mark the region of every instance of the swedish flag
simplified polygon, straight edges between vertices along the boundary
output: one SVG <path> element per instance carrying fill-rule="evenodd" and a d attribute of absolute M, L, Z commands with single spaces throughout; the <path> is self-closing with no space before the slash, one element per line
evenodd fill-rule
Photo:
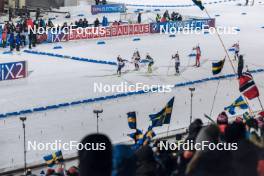
<path fill-rule="evenodd" d="M 152 127 L 153 126 L 149 127 L 147 132 L 145 133 L 144 138 L 144 144 L 142 145 L 145 145 L 149 143 L 156 135 L 152 128 Z"/>
<path fill-rule="evenodd" d="M 151 129 L 147 131 L 145 135 L 145 136 L 147 139 L 151 139 L 155 137 L 156 135 L 154 131 L 152 130 L 154 129 Z"/>
<path fill-rule="evenodd" d="M 136 128 L 136 132 L 129 134 L 129 137 L 133 139 L 135 142 L 135 144 L 139 144 L 142 145 L 144 141 L 144 136 L 141 130 L 137 129 Z"/>
<path fill-rule="evenodd" d="M 241 96 L 235 100 L 235 102 L 230 105 L 231 106 L 225 107 L 225 110 L 229 112 L 231 115 L 235 115 L 236 114 L 235 109 L 237 107 L 241 109 L 248 109 L 248 105 L 245 100 L 244 100 L 242 96 Z"/>
<path fill-rule="evenodd" d="M 128 119 L 128 125 L 130 129 L 136 129 L 137 128 L 136 117 L 136 112 L 129 112 L 127 113 Z"/>
<path fill-rule="evenodd" d="M 55 152 L 49 155 L 44 156 L 43 158 L 48 166 L 48 167 L 52 167 L 58 162 L 63 162 L 63 156 L 61 151 L 56 151 L 58 152 Z"/>
<path fill-rule="evenodd" d="M 225 62 L 225 59 L 224 59 L 220 61 L 215 63 L 212 63 L 212 69 L 213 75 L 219 74 L 222 70 Z"/>
<path fill-rule="evenodd" d="M 250 112 L 245 112 L 245 114 L 244 112 L 242 116 L 245 121 L 246 121 L 252 118 L 249 113 Z"/>
<path fill-rule="evenodd" d="M 149 115 L 150 118 L 152 122 L 152 127 L 162 126 L 164 124 L 169 124 L 170 122 L 171 117 L 173 108 L 174 100 L 174 96 L 167 104 L 165 108 L 164 108 L 158 113 L 157 114 L 153 114 Z"/>
<path fill-rule="evenodd" d="M 198 6 L 201 10 L 204 10 L 204 7 L 201 0 L 192 0 L 194 4 Z"/>

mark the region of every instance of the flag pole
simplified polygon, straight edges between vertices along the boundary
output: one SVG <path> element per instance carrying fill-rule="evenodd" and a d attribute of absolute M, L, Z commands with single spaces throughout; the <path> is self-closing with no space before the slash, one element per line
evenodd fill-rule
<path fill-rule="evenodd" d="M 170 67 L 171 65 L 171 61 L 170 59 L 167 71 L 167 75 L 168 77 Z"/>
<path fill-rule="evenodd" d="M 212 115 L 213 109 L 215 104 L 216 96 L 218 92 L 219 87 L 221 79 L 219 79 L 218 82 L 216 90 L 214 96 L 212 105 L 210 113 L 210 118 Z"/>
<path fill-rule="evenodd" d="M 167 131 L 167 138 L 169 133 L 170 124 L 168 124 Z"/>
<path fill-rule="evenodd" d="M 219 79 L 218 82 L 216 90 L 214 96 L 212 105 L 210 113 L 210 118 L 212 115 L 213 109 L 215 104 L 216 98 L 217 93 L 218 93 L 219 88 L 221 79 Z M 225 64 L 226 55 L 224 58 L 224 62 Z M 223 65 L 224 65 L 224 64 L 223 63 Z M 221 75 L 222 75 L 222 74 L 221 73 Z"/>
<path fill-rule="evenodd" d="M 259 97 L 257 97 L 262 110 L 263 112 L 264 110 L 263 105 Z"/>
<path fill-rule="evenodd" d="M 237 74 L 235 70 L 235 68 L 232 62 L 227 50 L 225 45 L 219 33 L 218 32 L 217 28 L 216 30 L 215 30 L 219 40 L 227 56 L 232 68 L 234 73 Z M 249 109 L 249 111 L 252 115 L 254 114 L 251 107 L 250 106 L 248 102 L 248 101 L 242 93 L 242 96 L 248 105 Z M 211 17 L 208 12 L 206 8 L 204 6 L 204 9 L 208 17 L 211 18 Z"/>

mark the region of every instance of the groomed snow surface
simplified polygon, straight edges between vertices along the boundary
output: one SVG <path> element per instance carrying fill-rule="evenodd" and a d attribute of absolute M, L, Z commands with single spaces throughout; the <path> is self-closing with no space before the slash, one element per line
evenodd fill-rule
<path fill-rule="evenodd" d="M 0 62 L 19 60 L 27 60 L 30 74 L 26 80 L 0 83 L 0 113 L 3 113 L 67 102 L 110 95 L 115 93 L 93 93 L 94 82 L 106 84 L 119 84 L 124 81 L 133 84 L 138 82 L 150 85 L 155 84 L 166 85 L 200 79 L 212 76 L 211 69 L 211 62 L 224 58 L 225 54 L 216 35 L 203 34 L 199 35 L 181 35 L 171 38 L 167 35 L 156 34 L 140 36 L 141 40 L 136 42 L 132 41 L 133 37 L 124 37 L 109 39 L 105 39 L 106 45 L 97 45 L 97 40 L 90 40 L 74 41 L 62 43 L 38 45 L 34 50 L 88 58 L 116 61 L 116 57 L 120 54 L 124 58 L 130 60 L 133 52 L 137 47 L 143 57 L 148 51 L 155 61 L 153 76 L 146 76 L 146 66 L 138 72 L 130 72 L 118 77 L 113 75 L 116 71 L 116 67 L 45 56 L 34 55 L 25 53 L 9 55 L 4 54 L 1 48 Z M 174 89 L 169 93 L 153 93 L 122 98 L 110 101 L 104 101 L 99 104 L 87 104 L 38 113 L 28 114 L 26 124 L 26 135 L 27 141 L 48 142 L 54 142 L 59 139 L 63 142 L 79 141 L 87 134 L 96 132 L 96 118 L 92 110 L 99 105 L 104 111 L 99 120 L 99 130 L 109 136 L 113 143 L 128 141 L 127 134 L 132 131 L 128 129 L 126 112 L 137 111 L 138 125 L 140 129 L 146 130 L 150 123 L 148 115 L 160 111 L 171 97 L 175 95 L 175 100 L 171 123 L 170 130 L 188 126 L 190 109 L 190 93 L 187 87 Z M 235 42 L 239 41 L 241 48 L 241 52 L 245 57 L 245 63 L 251 69 L 264 68 L 262 49 L 264 45 L 264 30 L 263 11 L 264 5 L 257 3 L 253 7 L 237 6 L 237 1 L 206 6 L 212 17 L 219 14 L 216 18 L 216 26 L 237 27 L 241 30 L 237 35 L 222 35 L 224 42 L 228 48 Z M 6 169 L 15 168 L 23 165 L 23 132 L 22 125 L 18 117 L 15 116 L 0 120 L 0 169 Z M 206 121 L 203 116 L 204 113 L 210 114 L 213 99 L 218 82 L 212 81 L 202 84 L 197 84 L 193 104 L 194 118 L 200 118 Z M 212 115 L 213 118 L 240 95 L 237 81 L 233 78 L 221 81 Z M 199 69 L 192 67 L 195 59 L 188 57 L 193 47 L 199 43 L 202 50 L 202 65 Z M 43 162 L 41 157 L 53 151 L 27 151 L 27 163 L 34 163 Z M 181 68 L 184 72 L 179 76 L 174 76 L 174 68 L 170 58 L 178 49 L 181 59 Z M 184 15 L 206 17 L 206 14 L 195 7 L 173 9 Z M 262 100 L 264 89 L 264 76 L 262 72 L 254 76 L 260 90 Z M 180 4 L 185 1 L 156 1 L 155 4 Z M 222 74 L 233 73 L 229 62 L 226 62 Z M 261 110 L 257 100 L 253 100 L 249 103 L 254 110 Z M 157 134 L 167 130 L 167 126 L 153 129 Z M 75 155 L 77 151 L 63 151 L 64 156 Z M 132 70 L 133 66 L 128 63 L 124 70 Z M 63 46 L 62 50 L 54 50 L 53 47 L 58 45 Z M 168 66 L 170 71 L 167 77 Z"/>

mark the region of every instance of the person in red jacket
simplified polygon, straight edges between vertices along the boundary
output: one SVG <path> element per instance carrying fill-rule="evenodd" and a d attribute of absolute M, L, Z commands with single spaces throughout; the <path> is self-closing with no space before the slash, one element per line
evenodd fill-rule
<path fill-rule="evenodd" d="M 7 32 L 4 30 L 2 34 L 2 47 L 5 48 L 6 47 L 7 39 Z"/>
<path fill-rule="evenodd" d="M 34 24 L 32 19 L 30 18 L 28 18 L 26 22 L 28 30 L 31 26 L 32 30 L 34 28 Z"/>
<path fill-rule="evenodd" d="M 160 21 L 161 22 L 167 22 L 166 18 L 163 16 Z"/>

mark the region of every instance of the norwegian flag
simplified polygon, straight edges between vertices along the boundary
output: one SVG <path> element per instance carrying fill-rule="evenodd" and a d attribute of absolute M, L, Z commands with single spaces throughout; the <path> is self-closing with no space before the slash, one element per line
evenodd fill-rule
<path fill-rule="evenodd" d="M 250 100 L 255 98 L 259 96 L 259 92 L 257 87 L 254 81 L 252 76 L 249 72 L 245 72 L 239 79 L 239 89 L 241 93 Z"/>

